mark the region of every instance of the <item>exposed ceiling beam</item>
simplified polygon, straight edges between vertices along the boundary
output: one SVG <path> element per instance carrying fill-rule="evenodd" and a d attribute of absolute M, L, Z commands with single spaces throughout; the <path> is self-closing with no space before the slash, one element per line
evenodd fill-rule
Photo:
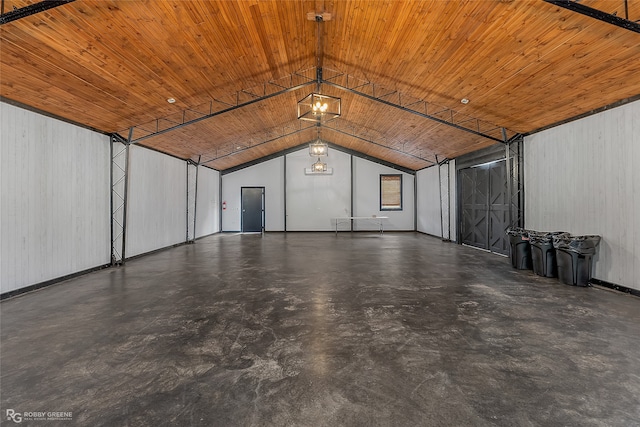
<path fill-rule="evenodd" d="M 231 102 L 227 102 L 215 99 L 210 102 L 210 113 L 204 113 L 193 110 L 183 110 L 177 119 L 175 115 L 170 119 L 166 117 L 154 120 L 150 125 L 155 129 L 148 129 L 144 127 L 149 125 L 149 123 L 138 125 L 132 127 L 134 136 L 130 141 L 134 144 L 152 137 L 179 129 L 186 126 L 232 111 L 284 94 L 298 90 L 317 83 L 317 81 L 301 74 L 295 73 L 291 75 L 291 85 L 286 85 L 271 81 L 267 82 L 262 85 L 262 93 L 257 94 L 248 90 L 240 90 L 235 93 L 235 100 Z M 224 105 L 228 105 L 228 107 L 213 111 L 213 102 Z M 200 116 L 190 120 L 186 120 L 186 112 L 189 111 L 191 115 L 200 113 Z M 159 125 L 161 121 L 165 121 L 176 124 L 161 128 Z M 240 101 L 240 94 L 251 97 L 248 101 Z M 295 78 L 305 80 L 299 84 L 293 84 Z M 135 137 L 136 130 L 145 133 L 143 136 Z"/>
<path fill-rule="evenodd" d="M 300 145 L 282 150 L 278 152 L 235 166 L 219 171 L 222 176 L 240 170 L 280 157 L 293 153 L 307 147 L 309 143 L 305 143 Z M 411 175 L 415 175 L 416 171 L 412 169 L 400 166 L 391 162 L 354 150 L 331 143 L 329 143 L 329 147 L 338 151 L 364 159 L 372 162 L 386 166 Z"/>
<path fill-rule="evenodd" d="M 284 137 L 290 136 L 304 131 L 315 127 L 315 124 L 308 124 L 302 125 L 301 123 L 300 127 L 296 128 L 292 130 L 287 130 L 287 128 L 283 128 L 283 133 L 279 134 L 274 137 L 266 139 L 256 144 L 246 146 L 241 148 L 242 149 L 232 151 L 232 152 L 213 157 L 201 162 L 202 165 L 224 158 L 228 157 L 247 150 L 275 141 Z"/>
<path fill-rule="evenodd" d="M 330 69 L 331 75 L 327 78 L 323 77 L 323 68 L 316 68 L 315 78 L 302 74 L 310 70 L 305 70 L 300 73 L 294 73 L 281 80 L 285 82 L 290 77 L 290 85 L 278 83 L 272 81 L 266 82 L 261 86 L 262 93 L 258 94 L 251 90 L 240 90 L 235 93 L 235 99 L 232 103 L 216 100 L 210 101 L 210 113 L 204 113 L 191 109 L 183 110 L 180 114 L 157 119 L 152 122 L 139 125 L 133 127 L 133 137 L 129 140 L 134 144 L 149 138 L 175 130 L 276 96 L 294 91 L 313 84 L 326 84 L 354 94 L 460 130 L 498 142 L 505 142 L 505 136 L 509 131 L 512 135 L 516 133 L 468 115 L 459 113 L 451 109 L 428 103 L 424 100 L 412 98 L 396 90 L 387 90 L 376 84 L 368 81 L 364 81 Z M 213 111 L 213 102 L 220 103 L 229 107 Z M 249 96 L 253 98 L 245 102 L 240 102 L 239 95 Z M 187 112 L 191 115 L 196 114 L 201 116 L 190 120 L 186 120 Z M 294 78 L 303 80 L 304 82 L 293 86 Z M 160 126 L 164 122 L 171 123 L 167 126 Z M 135 137 L 140 131 L 144 135 Z M 397 103 L 388 99 L 397 99 Z M 337 83 L 338 80 L 346 83 Z M 489 132 L 497 134 L 492 136 Z M 279 89 L 273 92 L 275 88 Z"/>
<path fill-rule="evenodd" d="M 588 16 L 613 25 L 635 32 L 640 33 L 640 24 L 636 22 L 584 5 L 572 0 L 543 0 L 548 3 Z"/>
<path fill-rule="evenodd" d="M 4 10 L 0 18 L 0 25 L 1 25 L 36 14 L 71 2 L 76 0 L 47 0 L 36 3 L 4 13 Z"/>
<path fill-rule="evenodd" d="M 266 138 L 255 144 L 245 146 L 236 150 L 209 158 L 198 163 L 202 165 L 243 152 L 250 149 L 278 140 L 285 137 L 294 135 L 307 130 L 317 128 L 315 124 L 308 124 L 300 121 L 298 126 L 287 126 L 270 129 L 267 134 L 275 134 L 275 136 Z M 324 124 L 320 127 L 337 133 L 355 138 L 394 152 L 398 154 L 422 161 L 434 164 L 434 161 L 402 150 L 390 146 L 376 141 L 366 136 L 361 135 L 349 126 L 335 126 L 339 119 Z M 397 169 L 403 167 L 392 163 L 388 163 Z M 408 171 L 412 169 L 403 168 Z M 255 160 L 259 161 L 263 158 Z M 125 138 L 119 137 L 123 140 Z"/>
<path fill-rule="evenodd" d="M 384 99 L 382 98 L 392 95 L 400 95 L 397 91 L 388 92 L 381 96 L 372 95 L 360 90 L 339 84 L 326 79 L 321 82 L 323 83 L 354 94 L 410 113 L 442 124 L 498 142 L 505 142 L 502 138 L 490 135 L 477 129 L 480 129 L 481 120 L 466 115 L 464 123 L 469 123 L 474 124 L 473 128 L 463 126 L 455 120 L 456 112 L 450 109 L 445 109 L 446 113 L 450 116 L 446 119 L 438 117 L 434 115 L 425 113 L 404 105 Z M 426 105 L 425 101 L 419 100 L 414 105 Z M 492 126 L 498 132 L 502 132 L 502 127 Z M 364 85 L 369 87 L 369 84 Z"/>
<path fill-rule="evenodd" d="M 399 154 L 430 163 L 434 163 L 434 161 L 402 150 L 377 142 L 374 140 L 360 135 L 354 131 L 350 131 L 349 127 L 345 127 L 341 128 L 337 126 L 331 126 L 337 121 L 329 121 L 321 127 L 344 135 L 350 136 L 380 147 L 394 152 Z"/>

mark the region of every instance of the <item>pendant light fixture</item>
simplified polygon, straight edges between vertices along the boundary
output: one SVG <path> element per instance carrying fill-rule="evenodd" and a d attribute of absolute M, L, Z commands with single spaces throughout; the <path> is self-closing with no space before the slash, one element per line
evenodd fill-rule
<path fill-rule="evenodd" d="M 331 20 L 331 14 L 327 12 L 310 12 L 306 15 L 308 20 L 314 20 L 317 24 L 317 46 L 316 59 L 317 87 L 316 91 L 308 95 L 298 102 L 297 109 L 298 109 L 297 116 L 299 120 L 311 121 L 318 124 L 323 123 L 338 117 L 341 115 L 341 99 L 329 95 L 321 94 L 322 69 L 323 59 L 323 43 L 321 25 L 322 22 Z"/>

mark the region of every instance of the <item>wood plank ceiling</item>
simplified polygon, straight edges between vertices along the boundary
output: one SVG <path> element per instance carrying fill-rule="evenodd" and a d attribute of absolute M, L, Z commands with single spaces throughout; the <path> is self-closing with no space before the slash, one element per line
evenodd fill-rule
<path fill-rule="evenodd" d="M 138 143 L 184 159 L 198 160 L 221 171 L 312 141 L 317 135 L 331 143 L 414 170 L 429 166 L 437 159 L 451 158 L 497 142 L 325 83 L 319 91 L 342 98 L 342 116 L 318 130 L 298 121 L 296 114 L 296 102 L 315 90 L 316 67 L 321 64 L 324 80 L 347 81 L 345 76 L 390 94 L 386 101 L 407 105 L 406 99 L 452 116 L 478 119 L 500 138 L 502 127 L 508 134 L 527 133 L 640 94 L 640 34 L 540 1 L 341 0 L 143 1 L 80 0 L 8 23 L 0 28 L 0 94 L 5 101 L 19 103 L 106 133 L 118 133 L 127 139 L 131 127 Z M 152 135 L 156 131 L 254 98 L 256 93 L 307 82 L 311 84 L 168 132 Z M 583 1 L 608 12 L 621 10 L 623 1 Z M 307 19 L 307 12 L 330 12 L 331 20 L 319 23 Z M 640 19 L 640 9 L 637 1 L 627 3 L 630 21 Z M 34 3 L 30 1 L 5 1 L 5 11 Z"/>

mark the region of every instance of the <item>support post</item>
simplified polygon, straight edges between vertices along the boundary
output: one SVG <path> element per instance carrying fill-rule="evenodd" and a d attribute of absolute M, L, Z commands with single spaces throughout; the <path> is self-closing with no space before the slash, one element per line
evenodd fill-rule
<path fill-rule="evenodd" d="M 448 228 L 447 241 L 451 241 L 451 180 L 450 169 L 451 171 L 450 161 L 448 161 L 447 164 L 447 192 L 448 196 L 447 201 L 448 205 L 448 215 L 447 222 Z"/>
<path fill-rule="evenodd" d="M 350 211 L 349 216 L 355 216 L 354 209 L 354 156 L 350 154 Z M 352 218 L 350 221 L 350 231 L 353 232 L 354 230 L 354 221 Z M 337 223 L 336 228 L 337 230 Z"/>
<path fill-rule="evenodd" d="M 439 161 L 438 164 L 439 188 L 440 200 L 441 226 L 441 241 L 451 241 L 450 230 L 450 187 L 449 164 L 449 159 L 446 158 Z M 443 166 L 447 167 L 446 181 L 443 181 L 443 177 L 441 169 Z M 445 237 L 444 232 L 445 228 L 447 229 L 447 234 Z M 443 185 L 446 185 L 445 190 L 443 193 Z M 447 208 L 445 217 L 445 206 Z M 445 227 L 445 221 L 448 226 Z"/>
<path fill-rule="evenodd" d="M 283 190 L 284 224 L 284 231 L 286 234 L 287 230 L 287 184 L 286 186 L 287 180 L 287 155 L 286 152 L 283 156 Z"/>
<path fill-rule="evenodd" d="M 437 154 L 435 156 L 436 162 L 438 169 L 438 173 L 439 195 L 439 202 L 440 220 L 441 236 L 441 240 L 444 240 L 443 214 L 442 199 L 442 190 L 441 167 L 441 163 L 439 162 Z"/>
<path fill-rule="evenodd" d="M 197 208 L 198 190 L 198 181 L 200 166 L 201 156 L 200 154 L 198 158 L 198 162 L 196 165 L 195 189 L 194 199 L 193 220 L 193 237 L 195 243 L 196 235 Z"/>
<path fill-rule="evenodd" d="M 509 207 L 508 214 L 509 227 L 524 227 L 525 220 L 524 211 L 524 166 L 523 143 L 524 138 L 520 133 L 506 142 L 506 154 L 505 152 L 507 171 L 508 175 L 507 180 L 507 191 Z"/>
<path fill-rule="evenodd" d="M 195 240 L 195 227 L 196 213 L 195 215 L 197 200 L 197 182 L 198 164 L 189 159 L 186 163 L 187 183 L 187 200 L 186 223 L 186 243 L 193 243 Z"/>
<path fill-rule="evenodd" d="M 128 141 L 116 134 L 111 135 L 111 148 L 110 146 L 111 157 L 110 179 L 111 189 L 111 265 L 118 265 L 124 264 L 125 258 L 126 236 L 127 201 L 129 166 L 129 151 L 130 145 Z"/>

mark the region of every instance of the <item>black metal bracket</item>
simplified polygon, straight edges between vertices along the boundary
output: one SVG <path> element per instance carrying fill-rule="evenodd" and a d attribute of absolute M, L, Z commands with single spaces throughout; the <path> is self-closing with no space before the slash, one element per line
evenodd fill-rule
<path fill-rule="evenodd" d="M 573 0 L 544 0 L 546 2 L 593 18 L 635 32 L 640 33 L 640 25 L 636 22 L 593 8 L 581 4 Z"/>
<path fill-rule="evenodd" d="M 13 21 L 21 19 L 47 10 L 76 1 L 74 0 L 45 0 L 40 2 L 36 3 L 4 13 L 0 17 L 0 25 L 3 25 Z"/>

